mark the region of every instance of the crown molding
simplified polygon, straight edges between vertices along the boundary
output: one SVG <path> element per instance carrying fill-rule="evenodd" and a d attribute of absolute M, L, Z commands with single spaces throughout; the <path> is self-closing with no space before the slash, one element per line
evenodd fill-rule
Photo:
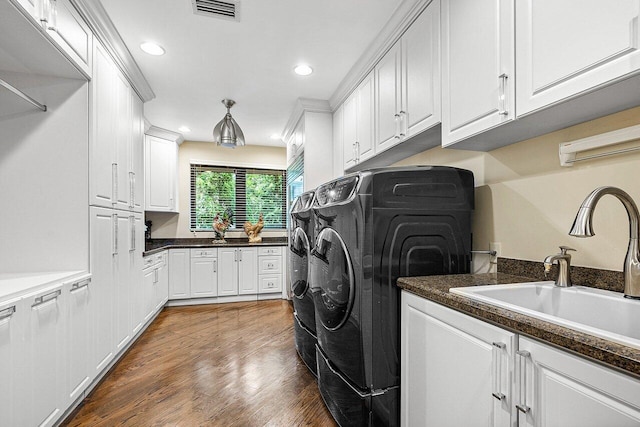
<path fill-rule="evenodd" d="M 152 125 L 150 128 L 145 131 L 145 134 L 148 135 L 167 140 L 175 141 L 179 146 L 185 140 L 182 134 L 165 129 L 157 127 Z"/>
<path fill-rule="evenodd" d="M 433 0 L 404 0 L 396 9 L 380 32 L 363 53 L 338 86 L 336 90 L 330 98 L 329 102 L 333 110 L 337 109 L 373 69 L 376 65 L 393 46 L 399 40 L 402 35 Z"/>
<path fill-rule="evenodd" d="M 155 98 L 155 94 L 134 59 L 107 13 L 102 4 L 99 0 L 70 0 L 83 17 L 87 22 L 95 35 L 102 43 L 126 77 L 143 102 L 147 102 Z"/>
<path fill-rule="evenodd" d="M 314 112 L 330 114 L 332 113 L 332 109 L 329 103 L 329 101 L 325 100 L 306 98 L 298 98 L 288 121 L 282 133 L 282 140 L 286 142 L 293 133 L 301 117 L 307 112 Z"/>

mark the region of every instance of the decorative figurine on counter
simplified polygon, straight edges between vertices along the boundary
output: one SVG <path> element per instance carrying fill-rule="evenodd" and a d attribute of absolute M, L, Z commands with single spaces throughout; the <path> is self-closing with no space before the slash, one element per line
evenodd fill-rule
<path fill-rule="evenodd" d="M 145 239 L 147 240 L 151 240 L 151 233 L 152 221 L 148 220 L 146 220 L 145 223 Z"/>
<path fill-rule="evenodd" d="M 248 221 L 244 222 L 244 230 L 248 237 L 249 243 L 261 243 L 263 238 L 259 235 L 262 230 L 264 226 L 263 216 L 261 213 L 258 221 L 255 225 Z"/>
<path fill-rule="evenodd" d="M 228 229 L 233 223 L 233 212 L 229 207 L 222 213 L 217 213 L 213 220 L 213 229 L 215 233 L 215 238 L 214 242 L 219 243 L 226 243 L 225 238 L 225 234 Z"/>

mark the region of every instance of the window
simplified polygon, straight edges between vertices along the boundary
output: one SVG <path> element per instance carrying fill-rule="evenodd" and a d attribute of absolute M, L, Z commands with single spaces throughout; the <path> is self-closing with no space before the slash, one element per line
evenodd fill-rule
<path fill-rule="evenodd" d="M 232 228 L 241 229 L 245 221 L 249 221 L 255 224 L 262 213 L 265 229 L 284 229 L 286 225 L 286 170 L 251 169 L 223 167 L 195 164 L 191 164 L 191 213 L 190 226 L 191 230 L 202 231 L 212 230 L 213 219 L 218 213 L 222 213 L 231 208 L 234 215 Z"/>

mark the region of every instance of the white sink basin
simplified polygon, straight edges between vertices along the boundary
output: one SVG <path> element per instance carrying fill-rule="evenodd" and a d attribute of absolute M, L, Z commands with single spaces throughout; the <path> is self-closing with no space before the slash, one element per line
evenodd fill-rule
<path fill-rule="evenodd" d="M 556 287 L 553 282 L 535 282 L 529 283 L 452 288 L 450 292 L 537 318 L 546 321 L 594 335 L 640 349 L 640 300 L 625 299 L 621 293 L 580 286 L 565 288 Z"/>

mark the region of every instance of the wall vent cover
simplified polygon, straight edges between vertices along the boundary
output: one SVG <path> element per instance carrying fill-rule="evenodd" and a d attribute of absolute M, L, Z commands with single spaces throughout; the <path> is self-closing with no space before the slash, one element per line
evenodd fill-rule
<path fill-rule="evenodd" d="M 239 0 L 228 0 L 224 1 L 218 0 L 191 0 L 193 8 L 195 14 L 231 20 L 239 21 Z"/>

